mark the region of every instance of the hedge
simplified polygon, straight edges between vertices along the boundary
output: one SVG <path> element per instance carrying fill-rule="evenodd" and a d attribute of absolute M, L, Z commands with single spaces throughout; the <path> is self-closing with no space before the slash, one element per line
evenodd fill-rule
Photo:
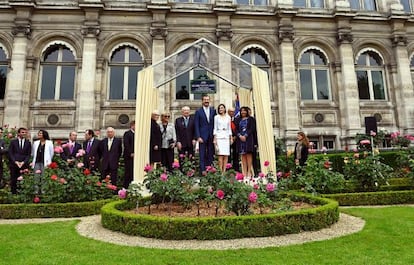
<path fill-rule="evenodd" d="M 188 240 L 195 239 L 202 240 L 229 239 L 249 237 L 259 237 L 274 236 L 322 229 L 338 221 L 339 217 L 338 202 L 329 199 L 303 194 L 292 194 L 288 196 L 293 200 L 300 200 L 321 205 L 313 208 L 290 212 L 260 215 L 217 217 L 196 217 L 192 218 L 180 217 L 159 217 L 148 215 L 138 214 L 134 214 L 121 211 L 127 208 L 132 209 L 134 206 L 126 201 L 117 201 L 111 202 L 104 206 L 101 211 L 101 222 L 103 227 L 116 231 L 131 235 L 170 240 Z"/>
<path fill-rule="evenodd" d="M 100 213 L 101 207 L 111 201 L 111 199 L 102 200 L 85 202 L 58 203 L 52 204 L 0 204 L 0 218 L 5 219 L 35 218 L 47 218 L 70 217 L 76 217 L 94 215 Z"/>
<path fill-rule="evenodd" d="M 410 204 L 414 203 L 414 190 L 408 190 L 404 191 L 389 191 L 371 192 L 351 193 L 329 194 L 325 194 L 321 196 L 338 201 L 340 206 L 348 206 L 371 205 L 381 205 L 404 204 Z"/>

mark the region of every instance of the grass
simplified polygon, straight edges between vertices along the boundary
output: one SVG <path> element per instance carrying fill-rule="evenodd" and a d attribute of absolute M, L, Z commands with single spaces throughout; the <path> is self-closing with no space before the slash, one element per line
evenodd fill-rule
<path fill-rule="evenodd" d="M 120 246 L 96 241 L 79 236 L 75 229 L 76 221 L 68 221 L 42 224 L 6 225 L 0 225 L 0 264 L 14 265 L 49 264 L 69 265 L 80 264 L 102 265 L 111 264 L 165 264 L 169 265 L 202 264 L 217 265 L 246 264 L 250 265 L 259 264 L 400 264 L 414 264 L 414 207 L 387 207 L 385 208 L 358 208 L 342 209 L 343 212 L 365 218 L 366 224 L 364 230 L 359 233 L 327 241 L 309 243 L 301 245 L 275 248 L 216 251 L 170 250 L 150 249 Z"/>

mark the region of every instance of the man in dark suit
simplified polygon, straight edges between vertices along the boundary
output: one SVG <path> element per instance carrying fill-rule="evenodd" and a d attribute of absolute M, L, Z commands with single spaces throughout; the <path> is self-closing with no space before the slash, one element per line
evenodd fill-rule
<path fill-rule="evenodd" d="M 237 133 L 236 122 L 237 118 L 233 117 L 235 116 L 235 111 L 233 108 L 229 108 L 228 111 L 228 115 L 230 116 L 231 120 L 232 138 L 233 140 L 231 146 L 231 156 L 230 160 L 232 164 L 233 169 L 238 172 L 240 171 L 239 162 L 239 152 L 238 154 L 236 139 L 237 141 Z"/>
<path fill-rule="evenodd" d="M 107 137 L 102 140 L 100 144 L 100 148 L 102 156 L 101 166 L 102 178 L 107 178 L 105 177 L 109 175 L 111 179 L 111 183 L 114 185 L 117 185 L 118 169 L 119 160 L 122 154 L 122 143 L 121 139 L 115 137 L 115 131 L 113 127 L 108 127 L 106 131 Z"/>
<path fill-rule="evenodd" d="M 160 116 L 159 112 L 156 110 L 154 110 L 151 115 L 151 119 L 150 150 L 150 162 L 151 166 L 155 166 L 157 162 L 158 164 L 161 163 L 161 155 L 162 139 L 162 135 L 160 127 L 158 123 L 157 122 Z"/>
<path fill-rule="evenodd" d="M 9 150 L 8 154 L 9 154 L 10 169 L 11 181 L 10 186 L 11 184 L 11 192 L 16 195 L 17 192 L 17 178 L 21 175 L 20 171 L 25 169 L 29 167 L 29 161 L 31 154 L 31 143 L 26 139 L 27 135 L 27 128 L 18 128 L 17 138 L 12 140 L 10 143 Z"/>
<path fill-rule="evenodd" d="M 93 130 L 89 129 L 85 131 L 85 140 L 83 143 L 83 149 L 85 150 L 84 161 L 84 167 L 92 171 L 99 171 L 99 164 L 101 155 L 100 152 L 99 145 L 100 147 L 100 142 L 99 140 L 95 138 L 95 134 Z"/>
<path fill-rule="evenodd" d="M 0 188 L 2 188 L 6 185 L 5 184 L 3 173 L 3 155 L 7 153 L 8 153 L 5 143 L 4 139 L 3 138 L 3 131 L 1 127 L 0 129 Z"/>
<path fill-rule="evenodd" d="M 216 111 L 211 107 L 209 106 L 210 102 L 210 97 L 207 95 L 202 95 L 202 107 L 196 111 L 195 116 L 195 137 L 197 140 L 199 145 L 200 163 L 200 171 L 201 173 L 206 170 L 206 166 L 212 165 L 214 157 L 213 133 L 214 127 L 214 116 L 216 115 Z"/>
<path fill-rule="evenodd" d="M 177 142 L 177 147 L 180 157 L 180 162 L 184 161 L 183 160 L 182 155 L 190 158 L 194 156 L 194 146 L 196 142 L 194 135 L 194 116 L 190 116 L 190 109 L 187 105 L 181 108 L 182 117 L 175 119 L 175 126 Z"/>
<path fill-rule="evenodd" d="M 127 189 L 129 185 L 133 179 L 133 169 L 134 149 L 135 121 L 131 121 L 130 124 L 130 129 L 124 133 L 123 137 L 124 151 L 123 155 L 124 157 L 125 171 L 123 187 Z"/>
<path fill-rule="evenodd" d="M 73 131 L 69 133 L 69 138 L 67 142 L 62 144 L 63 151 L 61 154 L 61 158 L 66 161 L 69 165 L 73 166 L 74 163 L 76 158 L 76 155 L 81 148 L 82 150 L 82 146 L 78 143 L 76 142 L 77 138 L 77 132 Z"/>

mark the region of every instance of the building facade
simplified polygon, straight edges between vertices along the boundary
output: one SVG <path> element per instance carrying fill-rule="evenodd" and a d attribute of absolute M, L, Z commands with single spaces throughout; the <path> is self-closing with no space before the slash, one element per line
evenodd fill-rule
<path fill-rule="evenodd" d="M 0 0 L 0 122 L 13 126 L 27 126 L 30 130 L 47 129 L 54 138 L 66 137 L 70 130 L 81 131 L 90 128 L 101 130 L 109 126 L 117 128 L 119 133 L 128 128 L 129 121 L 134 119 L 138 71 L 164 58 L 200 38 L 205 38 L 236 55 L 268 72 L 271 94 L 273 124 L 275 137 L 293 141 L 298 130 L 305 131 L 320 149 L 323 145 L 334 150 L 352 145 L 355 134 L 365 132 L 365 117 L 375 117 L 379 129 L 414 134 L 414 90 L 413 86 L 414 60 L 414 18 L 411 0 L 254 0 L 148 0 Z M 160 87 L 160 110 L 169 110 L 176 118 L 184 104 L 194 109 L 200 106 L 199 95 L 189 93 L 190 80 L 206 75 L 205 70 L 196 68 Z M 229 93 L 218 93 L 212 96 L 216 106 L 220 103 L 233 104 Z M 229 84 L 219 82 L 218 89 L 238 91 Z"/>

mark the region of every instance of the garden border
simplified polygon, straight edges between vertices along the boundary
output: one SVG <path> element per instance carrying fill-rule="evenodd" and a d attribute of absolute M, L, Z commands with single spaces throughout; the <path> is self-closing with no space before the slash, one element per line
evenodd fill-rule
<path fill-rule="evenodd" d="M 101 214 L 101 220 L 102 226 L 108 229 L 130 235 L 170 240 L 187 240 L 196 239 L 201 240 L 230 239 L 250 237 L 259 237 L 274 236 L 297 233 L 304 231 L 310 231 L 319 230 L 329 226 L 338 221 L 339 217 L 339 209 L 338 202 L 330 199 L 305 194 L 293 193 L 289 193 L 289 197 L 293 200 L 300 200 L 311 203 L 320 204 L 319 207 L 290 212 L 272 214 L 240 216 L 218 217 L 209 217 L 191 218 L 179 217 L 173 218 L 134 214 L 121 211 L 135 206 L 125 201 L 119 201 L 111 202 L 102 207 Z"/>
<path fill-rule="evenodd" d="M 55 203 L 35 204 L 0 204 L 0 218 L 5 219 L 37 218 L 47 218 L 70 217 L 78 217 L 99 214 L 102 206 L 108 203 L 114 199 L 106 199 L 104 200 L 82 202 Z"/>
<path fill-rule="evenodd" d="M 324 197 L 338 201 L 340 206 L 349 206 L 372 205 L 382 205 L 405 204 L 410 204 L 414 203 L 414 190 L 406 190 L 402 191 L 384 191 L 370 192 L 348 193 L 326 194 L 321 195 Z"/>

